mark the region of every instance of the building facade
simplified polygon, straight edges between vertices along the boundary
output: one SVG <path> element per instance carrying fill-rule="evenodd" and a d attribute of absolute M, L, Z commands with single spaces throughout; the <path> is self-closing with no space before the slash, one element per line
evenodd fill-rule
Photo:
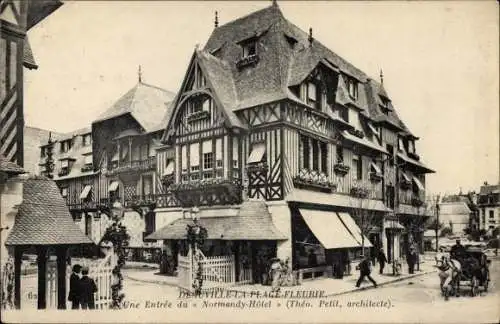
<path fill-rule="evenodd" d="M 162 139 L 165 146 L 158 151 L 158 173 L 163 181 L 165 195 L 171 197 L 172 204 L 156 209 L 157 218 L 172 221 L 149 238 L 162 239 L 174 252 L 180 237 L 174 228 L 184 223 L 190 208 L 195 207 L 197 216 L 207 224 L 209 235 L 211 230 L 222 234 L 209 240 L 214 248 L 206 247 L 205 253 L 241 253 L 240 247 L 250 243 L 252 251 L 269 250 L 268 256 L 291 260 L 294 269 L 310 268 L 309 255 L 314 254 L 318 264 L 331 264 L 342 258 L 359 259 L 363 247 L 373 249 L 384 248 L 390 260 L 403 257 L 410 244 L 421 244 L 425 211 L 425 175 L 432 172 L 421 160 L 416 148 L 417 137 L 402 123 L 382 82 L 377 82 L 314 39 L 311 29 L 308 34 L 286 20 L 278 6 L 274 5 L 221 26 L 216 25 L 204 48 L 194 51 L 179 92 L 172 105 L 172 113 Z M 265 231 L 281 233 L 266 240 L 239 231 L 237 236 L 224 234 L 224 224 L 231 216 L 240 226 L 251 228 L 255 224 L 247 219 L 236 221 L 252 207 L 245 202 L 256 200 L 264 203 L 272 220 Z"/>
<path fill-rule="evenodd" d="M 499 227 L 500 221 L 500 185 L 489 185 L 488 183 L 484 183 L 484 185 L 480 188 L 478 200 L 479 216 L 479 228 L 486 231 L 491 233 L 494 229 Z"/>

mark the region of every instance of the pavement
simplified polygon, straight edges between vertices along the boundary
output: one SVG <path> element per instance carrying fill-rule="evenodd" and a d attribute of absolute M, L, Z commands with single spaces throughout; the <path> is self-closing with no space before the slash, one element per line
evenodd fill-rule
<path fill-rule="evenodd" d="M 346 276 L 342 279 L 324 278 L 320 278 L 313 280 L 305 281 L 300 285 L 282 288 L 290 291 L 317 290 L 325 291 L 326 296 L 336 296 L 362 290 L 374 288 L 370 281 L 366 281 L 358 288 L 355 286 L 358 279 L 358 272 L 353 270 L 353 274 Z M 403 267 L 403 273 L 398 276 L 392 276 L 392 268 L 390 264 L 386 265 L 383 275 L 379 274 L 377 264 L 373 269 L 371 277 L 376 281 L 378 286 L 382 286 L 410 279 L 438 271 L 434 268 L 433 256 L 426 256 L 421 260 L 420 269 L 413 274 L 408 274 L 408 269 Z M 158 269 L 131 269 L 123 271 L 125 279 L 137 282 L 148 283 L 177 287 L 177 278 L 172 276 L 167 276 L 159 274 Z M 259 284 L 246 285 L 227 287 L 225 290 L 239 292 L 264 291 L 269 291 L 272 287 Z"/>

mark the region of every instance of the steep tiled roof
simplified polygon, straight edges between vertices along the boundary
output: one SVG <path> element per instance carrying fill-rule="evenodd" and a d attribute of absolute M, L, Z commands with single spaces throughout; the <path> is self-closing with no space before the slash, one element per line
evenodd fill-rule
<path fill-rule="evenodd" d="M 13 174 L 20 174 L 25 172 L 22 168 L 15 163 L 8 161 L 1 153 L 0 155 L 0 172 L 3 172 Z"/>
<path fill-rule="evenodd" d="M 33 53 L 27 35 L 24 40 L 23 55 L 23 64 L 26 68 L 31 69 L 37 69 L 38 67 L 34 58 Z"/>
<path fill-rule="evenodd" d="M 271 216 L 265 203 L 261 201 L 247 201 L 241 205 L 237 216 L 223 217 L 203 217 L 199 218 L 198 223 L 207 229 L 208 239 L 233 240 L 283 240 L 287 238 L 277 230 L 272 221 Z M 153 239 L 168 239 L 177 240 L 186 238 L 186 228 L 188 224 L 194 224 L 191 218 L 182 218 L 172 222 L 168 225 L 150 235 L 148 238 Z"/>
<path fill-rule="evenodd" d="M 165 125 L 158 125 L 163 120 L 173 98 L 174 94 L 167 90 L 140 82 L 126 93 L 108 109 L 97 118 L 96 122 L 106 120 L 129 113 L 136 119 L 146 132 L 156 131 Z"/>
<path fill-rule="evenodd" d="M 471 211 L 468 206 L 467 203 L 463 202 L 450 202 L 448 203 L 441 203 L 440 206 L 440 214 L 443 215 L 467 215 L 471 213 Z"/>
<path fill-rule="evenodd" d="M 480 189 L 480 195 L 487 195 L 493 193 L 499 193 L 500 191 L 500 185 L 482 185 Z"/>
<path fill-rule="evenodd" d="M 15 222 L 12 230 L 6 240 L 6 245 L 32 245 L 83 244 L 92 244 L 92 241 L 83 233 L 73 221 L 65 202 L 61 196 L 58 188 L 54 181 L 41 177 L 34 177 L 25 181 L 23 185 L 23 201 L 19 207 Z"/>

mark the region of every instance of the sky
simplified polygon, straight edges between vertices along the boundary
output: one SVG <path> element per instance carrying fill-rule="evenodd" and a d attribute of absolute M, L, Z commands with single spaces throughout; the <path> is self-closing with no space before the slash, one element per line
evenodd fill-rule
<path fill-rule="evenodd" d="M 419 137 L 416 148 L 423 161 L 437 173 L 427 176 L 427 194 L 477 190 L 484 182 L 499 183 L 499 54 L 498 35 L 499 12 L 495 1 L 423 2 L 393 1 L 389 2 L 291 1 L 277 1 L 287 19 L 306 31 L 311 27 L 315 38 L 372 77 L 378 79 L 381 68 L 384 75 L 384 85 L 399 115 L 412 132 Z M 214 12 L 218 11 L 220 25 L 270 5 L 271 1 L 232 2 L 198 1 L 173 2 L 169 1 L 106 1 L 67 2 L 53 14 L 29 31 L 29 38 L 39 69 L 34 71 L 25 70 L 25 119 L 27 125 L 66 133 L 87 126 L 102 112 L 138 82 L 138 65 L 142 65 L 142 81 L 177 93 L 196 45 L 203 46 L 214 27 Z"/>

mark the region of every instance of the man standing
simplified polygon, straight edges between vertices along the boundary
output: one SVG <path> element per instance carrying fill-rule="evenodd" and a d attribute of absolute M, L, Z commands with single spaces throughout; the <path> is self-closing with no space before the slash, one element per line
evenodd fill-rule
<path fill-rule="evenodd" d="M 386 255 L 385 254 L 383 248 L 381 248 L 378 253 L 377 258 L 379 263 L 380 269 L 379 273 L 382 274 L 383 274 L 383 270 L 387 261 Z"/>
<path fill-rule="evenodd" d="M 82 309 L 95 309 L 95 304 L 94 293 L 97 292 L 97 287 L 94 280 L 88 276 L 89 270 L 87 266 L 82 269 L 82 276 L 80 284 L 81 288 L 81 301 Z"/>
<path fill-rule="evenodd" d="M 79 309 L 81 292 L 80 285 L 80 277 L 81 267 L 79 264 L 75 264 L 72 269 L 72 273 L 70 277 L 70 283 L 68 300 L 72 302 L 72 309 Z"/>
<path fill-rule="evenodd" d="M 409 274 L 414 274 L 414 268 L 416 261 L 416 252 L 414 247 L 412 246 L 409 251 L 407 257 L 407 261 L 409 269 Z"/>
<path fill-rule="evenodd" d="M 363 260 L 361 262 L 357 267 L 358 268 L 360 272 L 360 276 L 356 284 L 356 288 L 357 286 L 358 288 L 364 279 L 366 277 L 372 282 L 375 288 L 377 287 L 377 283 L 375 281 L 370 275 L 371 271 L 371 267 L 369 257 L 365 256 Z"/>
<path fill-rule="evenodd" d="M 464 255 L 465 249 L 463 245 L 461 245 L 461 243 L 460 239 L 456 239 L 456 244 L 451 248 L 450 253 L 451 258 L 455 259 L 459 261 L 460 261 L 463 255 Z"/>

